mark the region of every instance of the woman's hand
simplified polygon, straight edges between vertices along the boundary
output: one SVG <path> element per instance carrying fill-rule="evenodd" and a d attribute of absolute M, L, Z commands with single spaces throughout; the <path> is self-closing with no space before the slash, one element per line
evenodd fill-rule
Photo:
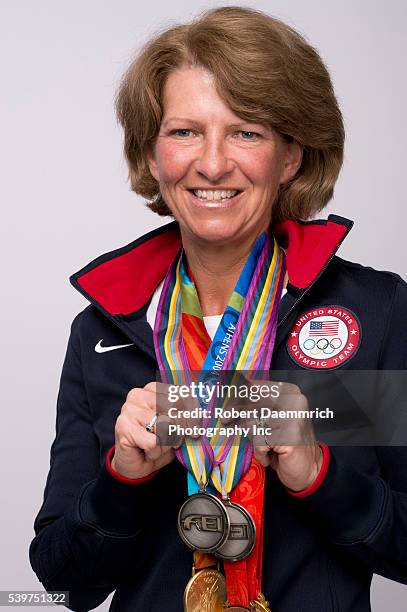
<path fill-rule="evenodd" d="M 265 466 L 270 465 L 276 472 L 281 482 L 288 488 L 297 492 L 307 488 L 313 484 L 321 468 L 323 455 L 319 445 L 316 442 L 314 445 L 298 446 L 287 446 L 255 447 L 255 456 Z"/>
<path fill-rule="evenodd" d="M 115 453 L 110 466 L 116 471 L 127 478 L 136 479 L 144 477 L 173 461 L 175 455 L 172 446 L 161 446 L 156 435 L 146 430 L 146 426 L 158 411 L 159 395 L 163 389 L 154 382 L 150 382 L 143 388 L 134 388 L 129 391 L 126 400 L 116 421 L 115 430 Z M 165 397 L 164 404 L 167 397 L 164 392 Z"/>
<path fill-rule="evenodd" d="M 308 488 L 315 480 L 322 466 L 323 455 L 322 450 L 315 439 L 312 421 L 304 418 L 275 419 L 270 418 L 265 420 L 264 425 L 272 430 L 271 436 L 258 436 L 254 441 L 254 456 L 265 466 L 270 465 L 276 472 L 281 482 L 288 488 L 294 491 L 298 491 Z M 279 383 L 279 398 L 270 401 L 269 407 L 275 410 L 302 412 L 308 410 L 308 400 L 301 392 L 298 386 L 290 383 Z M 268 384 L 276 384 L 272 382 Z"/>

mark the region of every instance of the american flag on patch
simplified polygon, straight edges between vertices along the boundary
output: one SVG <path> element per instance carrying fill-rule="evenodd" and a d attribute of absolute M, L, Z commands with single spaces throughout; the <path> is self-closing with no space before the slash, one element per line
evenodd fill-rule
<path fill-rule="evenodd" d="M 339 320 L 330 320 L 326 321 L 311 321 L 310 323 L 309 336 L 334 336 L 338 334 L 339 326 Z"/>

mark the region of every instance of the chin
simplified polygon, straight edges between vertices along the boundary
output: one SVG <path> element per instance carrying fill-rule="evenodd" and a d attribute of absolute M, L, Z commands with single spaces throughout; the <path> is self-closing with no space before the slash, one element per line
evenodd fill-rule
<path fill-rule="evenodd" d="M 192 235 L 196 239 L 205 241 L 209 243 L 224 243 L 228 241 L 236 239 L 241 234 L 244 232 L 244 228 L 226 221 L 227 220 L 207 220 L 203 221 L 202 219 L 189 224 L 182 224 L 189 234 Z"/>

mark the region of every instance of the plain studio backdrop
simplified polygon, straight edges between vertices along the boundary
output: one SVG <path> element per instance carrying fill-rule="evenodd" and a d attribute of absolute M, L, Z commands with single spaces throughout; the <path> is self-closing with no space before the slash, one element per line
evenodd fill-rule
<path fill-rule="evenodd" d="M 122 135 L 114 118 L 113 97 L 121 75 L 136 49 L 159 28 L 184 21 L 206 8 L 229 4 L 225 2 L 151 1 L 50 0 L 2 2 L 0 33 L 2 104 L 0 117 L 2 168 L 1 193 L 2 263 L 1 301 L 2 313 L 2 437 L 1 564 L 0 590 L 42 589 L 28 562 L 28 548 L 33 535 L 33 520 L 41 505 L 55 425 L 55 407 L 61 369 L 72 318 L 89 303 L 69 284 L 68 276 L 99 255 L 126 244 L 147 231 L 169 221 L 152 214 L 141 199 L 130 191 L 122 151 Z M 382 1 L 362 0 L 337 3 L 320 0 L 275 0 L 244 3 L 279 17 L 300 31 L 318 49 L 330 71 L 345 120 L 347 134 L 344 167 L 336 187 L 335 198 L 319 216 L 323 218 L 332 212 L 354 219 L 355 225 L 339 252 L 341 257 L 407 277 L 405 174 L 406 121 L 404 116 L 407 106 L 405 42 L 407 4 L 402 0 Z M 392 612 L 403 612 L 407 607 L 407 589 L 402 585 L 375 576 L 371 601 L 375 612 L 391 608 Z M 111 596 L 99 608 L 107 611 Z"/>

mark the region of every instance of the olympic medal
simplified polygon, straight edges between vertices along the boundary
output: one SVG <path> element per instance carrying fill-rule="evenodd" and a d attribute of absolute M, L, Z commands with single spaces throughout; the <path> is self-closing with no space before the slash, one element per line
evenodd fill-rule
<path fill-rule="evenodd" d="M 271 612 L 269 607 L 269 603 L 261 592 L 258 597 L 250 604 L 252 612 Z"/>
<path fill-rule="evenodd" d="M 183 601 L 184 603 L 184 612 L 223 612 L 225 603 L 227 598 L 226 585 L 226 580 L 222 573 L 214 569 L 205 568 L 199 571 L 190 579 L 185 589 Z"/>
<path fill-rule="evenodd" d="M 212 495 L 204 493 L 198 493 L 189 497 L 184 503 L 179 511 L 178 520 L 178 530 L 181 537 L 185 544 L 193 550 L 209 553 L 213 552 L 223 545 L 228 537 L 230 528 L 230 521 L 229 516 L 223 504 L 219 499 Z"/>
<path fill-rule="evenodd" d="M 214 554 L 221 559 L 228 561 L 237 561 L 246 557 L 251 553 L 255 544 L 256 530 L 254 522 L 248 511 L 241 505 L 231 502 L 224 503 L 230 522 L 230 529 L 228 537 L 223 545 L 219 546 Z"/>

